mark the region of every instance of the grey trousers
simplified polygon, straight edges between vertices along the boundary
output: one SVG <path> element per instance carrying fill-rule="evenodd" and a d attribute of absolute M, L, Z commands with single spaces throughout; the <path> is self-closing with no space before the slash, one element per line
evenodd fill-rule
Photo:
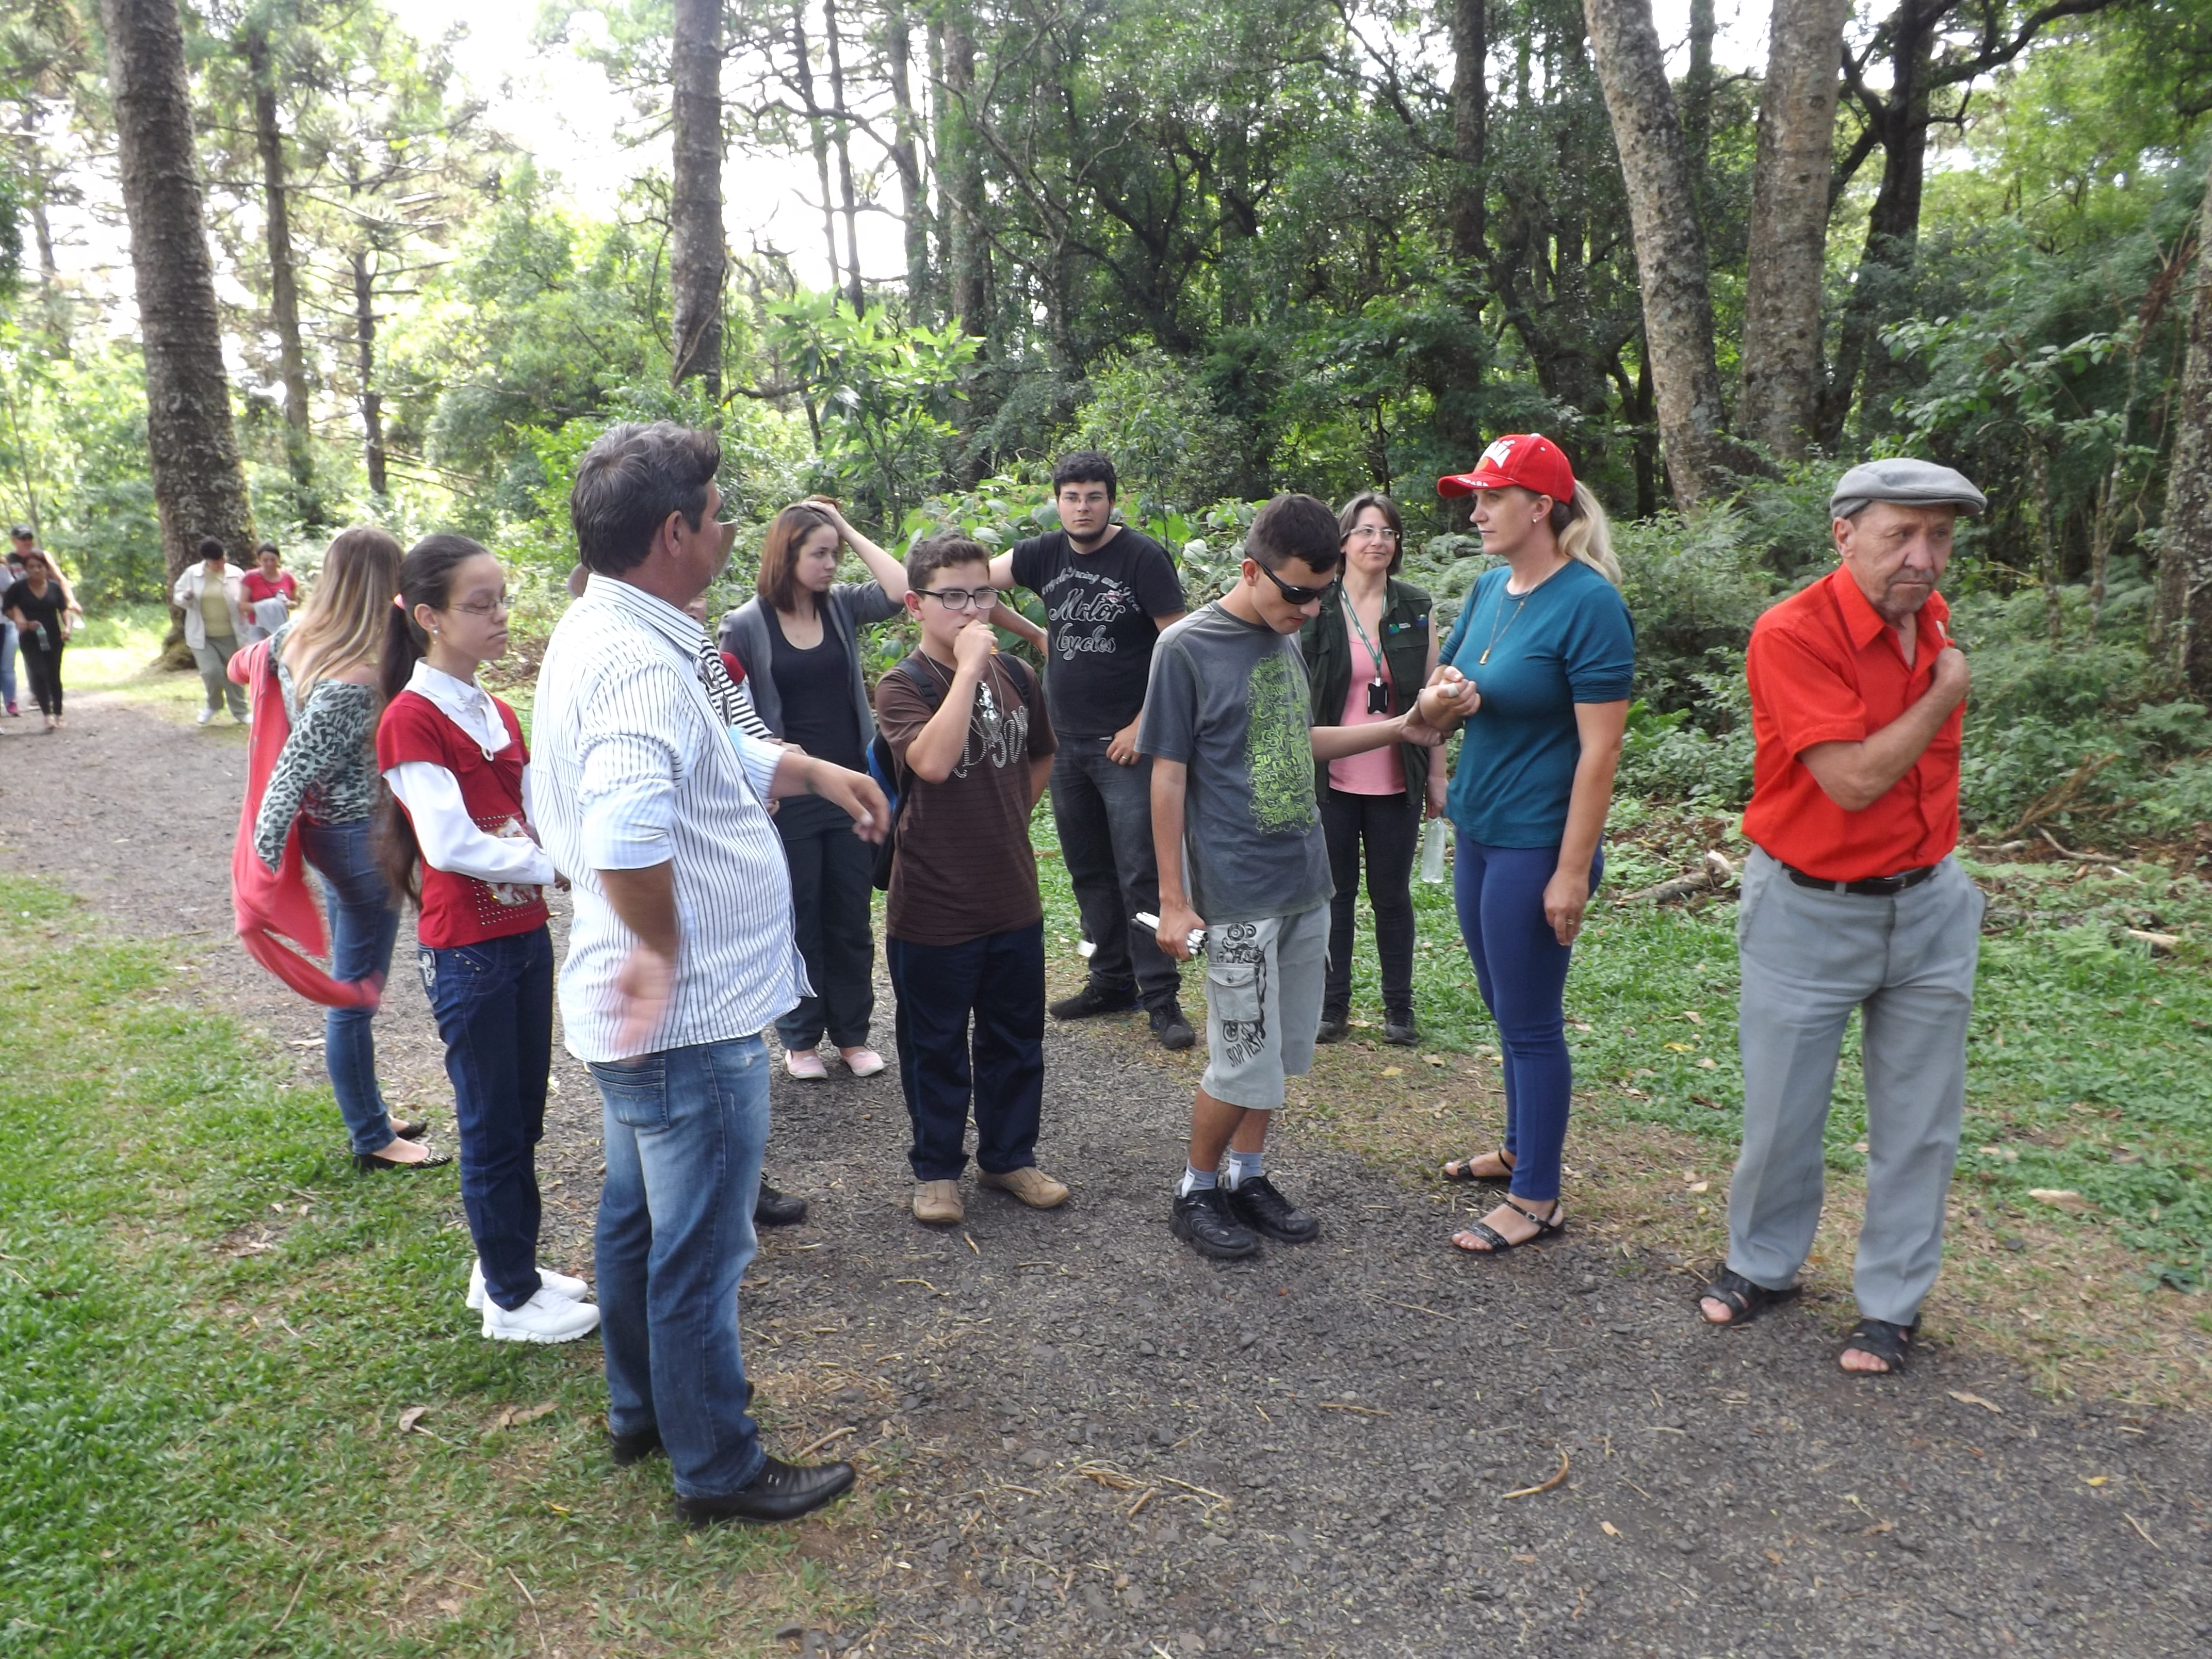
<path fill-rule="evenodd" d="M 206 696 L 206 707 L 212 711 L 220 711 L 227 702 L 233 720 L 244 721 L 248 711 L 246 688 L 228 681 L 228 663 L 240 647 L 236 637 L 209 635 L 205 646 L 190 647 L 201 676 Z"/>
<path fill-rule="evenodd" d="M 1773 1290 L 1793 1285 L 1814 1241 L 1823 1199 L 1824 1140 L 1843 1034 L 1851 1009 L 1860 1008 L 1869 1148 L 1866 1206 L 1854 1273 L 1861 1316 L 1911 1325 L 1940 1268 L 1946 1199 L 1956 1158 L 1964 1104 L 1965 1054 L 1984 898 L 1954 859 L 1946 858 L 1929 881 L 1888 898 L 1825 892 L 1796 885 L 1771 854 L 1755 850 L 1745 866 L 1737 931 L 1741 976 L 1738 1033 L 1745 1088 L 1743 1148 L 1730 1189 L 1729 1268 Z"/>

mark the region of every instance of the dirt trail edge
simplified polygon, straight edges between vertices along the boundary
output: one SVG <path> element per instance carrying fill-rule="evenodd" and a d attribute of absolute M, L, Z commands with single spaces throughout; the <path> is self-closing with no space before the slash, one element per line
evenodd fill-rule
<path fill-rule="evenodd" d="M 806 1226 L 767 1237 L 745 1291 L 746 1340 L 775 1443 L 860 1456 L 864 1496 L 800 1535 L 874 1616 L 805 1644 L 835 1652 L 1188 1655 L 1734 1654 L 2192 1654 L 2212 1651 L 2212 1434 L 2206 1419 L 2039 1399 L 2005 1366 L 1936 1347 L 1900 1380 L 1853 1382 L 1832 1364 L 1845 1305 L 1790 1308 L 1734 1334 L 1698 1328 L 1687 1280 L 1653 1256 L 1576 1240 L 1490 1263 L 1455 1256 L 1434 1211 L 1391 1174 L 1302 1141 L 1295 1111 L 1285 1118 L 1270 1172 L 1324 1221 L 1320 1242 L 1226 1267 L 1200 1261 L 1169 1237 L 1164 1219 L 1188 1103 L 1176 1079 L 1109 1043 L 1051 1032 L 1042 1162 L 1075 1188 L 1064 1211 L 1040 1215 L 969 1185 L 968 1224 L 937 1234 L 908 1218 L 903 1117 L 895 1077 L 776 1087 L 770 1170 L 815 1205 Z M 0 823 L 15 867 L 64 882 L 126 929 L 180 939 L 209 992 L 286 1044 L 312 1042 L 320 1022 L 229 947 L 227 867 L 245 757 L 236 738 L 92 696 L 58 738 L 11 738 L 0 749 Z M 550 1261 L 586 1268 L 599 1160 L 597 1102 L 583 1070 L 564 1057 L 546 1146 Z M 451 1112 L 405 931 L 379 1042 L 401 1096 Z"/>

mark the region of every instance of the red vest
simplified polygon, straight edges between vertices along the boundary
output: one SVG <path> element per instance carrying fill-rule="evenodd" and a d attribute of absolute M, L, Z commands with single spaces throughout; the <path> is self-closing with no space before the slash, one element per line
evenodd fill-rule
<path fill-rule="evenodd" d="M 381 717 L 375 745 L 380 772 L 411 762 L 425 762 L 447 769 L 458 781 L 464 804 L 476 826 L 495 836 L 525 834 L 521 779 L 528 755 L 516 717 L 502 701 L 491 699 L 509 735 L 509 742 L 491 757 L 434 702 L 409 690 L 392 700 Z M 540 888 L 533 884 L 494 884 L 435 869 L 426 861 L 422 864 L 422 906 L 416 930 L 421 944 L 448 950 L 526 933 L 547 924 L 550 916 Z"/>

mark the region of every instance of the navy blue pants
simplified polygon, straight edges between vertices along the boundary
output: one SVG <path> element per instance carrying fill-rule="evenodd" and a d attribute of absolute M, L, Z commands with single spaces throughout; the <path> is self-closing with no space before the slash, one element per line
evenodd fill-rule
<path fill-rule="evenodd" d="M 1474 965 L 1480 993 L 1498 1029 L 1506 1110 L 1504 1148 L 1515 1162 L 1510 1191 L 1524 1200 L 1547 1204 L 1559 1196 L 1560 1168 L 1572 1088 L 1571 1066 L 1564 1035 L 1563 996 L 1572 948 L 1561 945 L 1543 912 L 1543 892 L 1558 867 L 1559 848 L 1493 848 L 1462 837 L 1455 844 L 1455 892 L 1462 933 Z M 1602 852 L 1593 859 L 1590 886 L 1594 895 L 1602 874 Z"/>
<path fill-rule="evenodd" d="M 505 1310 L 521 1308 L 541 1286 L 535 1260 L 541 1219 L 541 1200 L 534 1169 L 534 1149 L 543 1137 L 552 1030 L 555 966 L 549 931 L 544 925 L 528 933 L 450 949 L 420 948 L 418 964 L 447 1053 L 447 1070 L 453 1088 L 465 1210 L 490 1298 Z"/>
<path fill-rule="evenodd" d="M 966 1165 L 965 1132 L 972 1098 L 976 1132 L 976 1162 L 983 1170 L 998 1175 L 1034 1164 L 1042 1107 L 1045 994 L 1042 922 L 947 946 L 923 945 L 890 938 L 885 950 L 897 1001 L 895 1025 L 902 1082 L 913 1128 L 910 1163 L 917 1181 L 957 1180 Z"/>

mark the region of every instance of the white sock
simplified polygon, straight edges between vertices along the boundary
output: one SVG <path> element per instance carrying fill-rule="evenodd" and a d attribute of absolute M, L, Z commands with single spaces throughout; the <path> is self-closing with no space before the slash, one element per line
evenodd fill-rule
<path fill-rule="evenodd" d="M 1215 1188 L 1219 1183 L 1218 1174 L 1212 1171 L 1202 1172 L 1187 1165 L 1185 1173 L 1178 1185 L 1177 1191 L 1178 1196 L 1188 1195 L 1194 1191 Z"/>
<path fill-rule="evenodd" d="M 1224 1183 L 1232 1192 L 1249 1181 L 1261 1176 L 1263 1172 L 1263 1152 L 1243 1152 L 1231 1149 L 1227 1155 L 1228 1168 Z"/>

